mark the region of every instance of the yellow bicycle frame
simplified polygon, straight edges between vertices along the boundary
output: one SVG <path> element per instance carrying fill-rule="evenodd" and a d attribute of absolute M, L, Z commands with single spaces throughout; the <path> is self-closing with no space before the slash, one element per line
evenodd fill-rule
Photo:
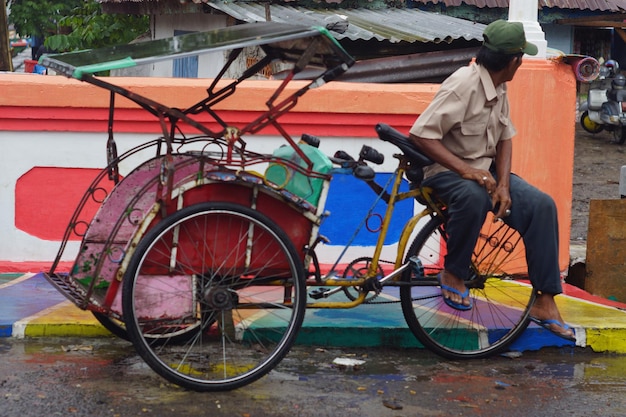
<path fill-rule="evenodd" d="M 400 187 L 407 165 L 407 160 L 403 155 L 395 154 L 395 158 L 399 159 L 399 164 L 394 173 L 394 181 L 388 197 L 387 206 L 374 252 L 367 274 L 361 278 L 357 279 L 325 278 L 320 285 L 342 287 L 360 287 L 369 279 L 376 277 L 381 254 L 395 207 L 395 203 L 413 197 L 425 202 L 426 207 L 420 212 L 409 219 L 404 226 L 399 240 L 396 258 L 393 271 L 379 281 L 384 282 L 391 280 L 396 280 L 409 265 L 403 261 L 406 247 L 413 232 L 418 222 L 427 215 L 442 215 L 440 205 L 432 198 L 432 189 L 421 187 L 405 192 L 400 192 Z M 351 308 L 363 304 L 368 292 L 359 291 L 359 295 L 355 300 L 345 301 L 325 301 L 308 303 L 306 308 Z"/>

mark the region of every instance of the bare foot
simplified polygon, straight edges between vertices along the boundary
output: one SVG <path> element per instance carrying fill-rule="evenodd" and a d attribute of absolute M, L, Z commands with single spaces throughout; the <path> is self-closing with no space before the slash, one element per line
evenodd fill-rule
<path fill-rule="evenodd" d="M 465 293 L 466 289 L 465 285 L 462 279 L 458 278 L 453 274 L 445 270 L 441 271 L 441 282 L 442 286 L 446 286 L 454 289 L 458 291 L 458 293 L 453 292 L 442 288 L 442 293 L 443 297 L 448 299 L 453 302 L 457 304 L 461 304 L 465 306 L 470 306 L 471 302 L 469 296 L 464 298 L 460 294 Z"/>
<path fill-rule="evenodd" d="M 555 302 L 553 294 L 539 293 L 535 302 L 530 312 L 530 316 L 538 321 L 544 322 L 544 327 L 556 334 L 566 338 L 571 338 L 575 337 L 574 331 L 566 326 L 564 321 L 561 316 L 557 306 Z"/>

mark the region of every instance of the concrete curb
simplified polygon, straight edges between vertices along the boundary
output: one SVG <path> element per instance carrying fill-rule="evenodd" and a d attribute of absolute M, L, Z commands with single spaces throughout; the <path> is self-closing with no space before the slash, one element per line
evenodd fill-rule
<path fill-rule="evenodd" d="M 103 337 L 111 335 L 95 318 L 90 312 L 81 310 L 68 300 L 46 281 L 42 274 L 2 274 L 0 278 L 0 337 Z M 383 304 L 367 304 L 351 309 L 309 309 L 297 340 L 297 344 L 308 345 L 342 347 L 391 347 L 410 348 L 421 347 L 408 328 L 398 303 Z M 516 351 L 536 350 L 546 347 L 576 346 L 591 349 L 597 352 L 626 353 L 626 305 L 595 297 L 575 287 L 565 284 L 565 293 L 557 298 L 562 314 L 577 331 L 577 342 L 573 343 L 560 338 L 542 328 L 532 324 L 510 348 Z"/>

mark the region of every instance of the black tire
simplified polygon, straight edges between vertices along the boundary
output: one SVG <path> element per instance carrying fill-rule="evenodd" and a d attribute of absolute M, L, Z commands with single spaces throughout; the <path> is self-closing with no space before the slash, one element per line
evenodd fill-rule
<path fill-rule="evenodd" d="M 604 129 L 604 125 L 597 123 L 590 119 L 588 111 L 584 111 L 580 117 L 580 124 L 583 129 L 589 133 L 594 134 L 601 133 Z"/>
<path fill-rule="evenodd" d="M 123 322 L 110 317 L 104 314 L 97 312 L 92 311 L 92 313 L 97 320 L 108 330 L 114 335 L 124 340 L 130 341 L 129 337 Z"/>
<path fill-rule="evenodd" d="M 130 338 L 126 329 L 125 323 L 122 321 L 101 313 L 92 311 L 92 313 L 97 320 L 108 330 L 114 335 L 124 340 L 130 341 Z M 172 333 L 164 335 L 154 334 L 148 334 L 144 337 L 151 337 L 155 339 L 155 343 L 158 343 L 158 340 L 168 339 L 168 341 L 178 343 L 186 341 L 195 336 L 196 332 L 199 331 L 199 325 L 194 327 L 190 326 L 185 327 L 184 332 Z M 211 323 L 208 322 L 200 322 L 207 326 Z"/>
<path fill-rule="evenodd" d="M 446 250 L 444 225 L 441 216 L 432 217 L 416 236 L 407 252 L 406 260 L 413 259 L 414 268 L 403 275 L 403 281 L 421 285 L 402 286 L 400 292 L 402 308 L 405 319 L 412 332 L 423 345 L 439 355 L 450 359 L 483 358 L 501 352 L 528 327 L 528 313 L 537 296 L 527 280 L 525 254 L 521 238 L 518 233 L 501 222 L 494 223 L 490 214 L 486 221 L 476 246 L 473 259 L 471 279 L 466 282 L 473 305 L 472 310 L 462 311 L 451 308 L 444 303 L 437 281 L 437 275 L 443 268 L 443 255 Z"/>
<path fill-rule="evenodd" d="M 620 145 L 624 144 L 626 141 L 626 128 L 620 125 L 621 126 L 615 126 L 614 130 L 613 131 L 613 138 L 614 138 L 613 142 Z"/>
<path fill-rule="evenodd" d="M 288 352 L 294 342 L 305 314 L 306 293 L 303 263 L 287 235 L 267 217 L 252 209 L 232 203 L 201 203 L 181 210 L 164 219 L 146 233 L 131 258 L 123 280 L 122 306 L 128 334 L 138 353 L 153 370 L 171 382 L 195 391 L 223 391 L 238 388 L 260 378 L 276 366 Z M 180 334 L 194 334 L 181 340 Z M 185 330 L 193 326 L 193 333 Z"/>

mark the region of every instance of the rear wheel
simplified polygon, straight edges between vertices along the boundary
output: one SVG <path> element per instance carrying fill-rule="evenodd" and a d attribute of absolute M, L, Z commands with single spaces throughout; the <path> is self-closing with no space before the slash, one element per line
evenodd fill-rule
<path fill-rule="evenodd" d="M 626 129 L 626 128 L 620 125 L 615 127 L 613 131 L 613 142 L 621 145 L 625 143 L 626 141 Z"/>
<path fill-rule="evenodd" d="M 580 124 L 583 129 L 589 133 L 594 134 L 598 133 L 604 130 L 604 125 L 597 123 L 589 118 L 589 111 L 584 111 L 580 117 Z"/>
<path fill-rule="evenodd" d="M 403 281 L 411 282 L 412 286 L 403 286 L 400 291 L 403 313 L 409 327 L 422 344 L 441 356 L 453 359 L 486 357 L 502 351 L 525 330 L 528 324 L 527 317 L 535 298 L 535 293 L 527 280 L 525 253 L 520 235 L 502 222 L 493 222 L 491 215 L 486 221 L 477 243 L 472 261 L 470 279 L 466 282 L 473 305 L 472 310 L 462 311 L 451 308 L 444 303 L 436 277 L 443 269 L 443 256 L 446 252 L 446 239 L 445 228 L 441 216 L 435 216 L 421 229 L 407 252 L 407 261 L 411 260 L 413 268 L 403 275 Z"/>
<path fill-rule="evenodd" d="M 109 316 L 98 312 L 92 311 L 92 313 L 97 320 L 108 330 L 114 335 L 120 338 L 128 341 L 129 339 L 124 323 Z"/>
<path fill-rule="evenodd" d="M 139 354 L 154 371 L 175 384 L 198 391 L 218 391 L 234 389 L 255 381 L 274 368 L 288 352 L 294 342 L 305 313 L 306 294 L 303 264 L 287 235 L 267 217 L 251 209 L 231 203 L 203 203 L 182 209 L 160 222 L 142 239 L 132 257 L 124 277 L 123 292 L 123 312 L 128 334 Z"/>

